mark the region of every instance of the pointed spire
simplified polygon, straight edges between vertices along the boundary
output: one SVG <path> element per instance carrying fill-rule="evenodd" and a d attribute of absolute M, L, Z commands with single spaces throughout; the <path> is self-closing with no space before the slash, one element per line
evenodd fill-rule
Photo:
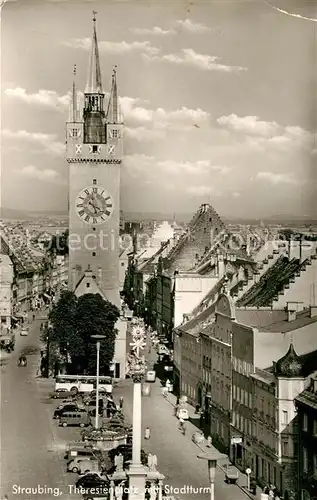
<path fill-rule="evenodd" d="M 84 93 L 97 94 L 103 94 L 101 74 L 100 65 L 98 44 L 96 30 L 96 16 L 97 12 L 93 10 L 93 33 L 90 59 L 89 70 L 86 88 Z"/>
<path fill-rule="evenodd" d="M 116 70 L 117 66 L 115 66 L 113 70 L 112 77 L 112 85 L 109 100 L 107 112 L 107 122 L 110 123 L 121 123 L 122 121 L 121 114 L 118 97 L 117 87 L 116 74 Z"/>
<path fill-rule="evenodd" d="M 69 117 L 69 122 L 70 122 L 74 123 L 79 121 L 78 106 L 78 96 L 76 86 L 76 65 L 75 63 L 73 70 L 73 77 L 72 94 L 70 102 Z"/>

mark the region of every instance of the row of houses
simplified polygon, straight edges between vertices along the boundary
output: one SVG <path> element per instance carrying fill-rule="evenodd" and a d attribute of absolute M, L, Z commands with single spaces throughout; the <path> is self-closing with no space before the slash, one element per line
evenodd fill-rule
<path fill-rule="evenodd" d="M 273 484 L 285 494 L 298 491 L 298 477 L 296 473 L 299 448 L 297 433 L 296 398 L 306 389 L 317 372 L 317 308 L 298 309 L 296 316 L 292 312 L 295 304 L 289 304 L 288 311 L 237 309 L 228 291 L 224 290 L 219 296 L 214 308 L 210 308 L 209 313 L 197 317 L 175 329 L 174 334 L 174 388 L 179 395 L 186 395 L 191 405 L 199 404 L 203 410 L 206 429 L 219 449 L 227 452 L 233 462 L 244 470 L 249 466 L 260 485 Z M 314 457 L 317 466 L 317 448 L 310 447 Z"/>
<path fill-rule="evenodd" d="M 18 228 L 1 224 L 0 233 L 0 305 L 1 331 L 8 331 L 24 313 L 37 307 L 39 303 L 50 299 L 52 295 L 67 283 L 68 275 L 68 256 L 50 256 L 38 247 L 32 246 L 25 238 L 25 234 Z"/>
<path fill-rule="evenodd" d="M 317 279 L 317 254 L 315 242 L 286 241 L 262 227 L 232 235 L 211 206 L 204 204 L 199 209 L 183 233 L 174 234 L 146 257 L 140 248 L 130 252 L 125 277 L 123 294 L 130 307 L 160 334 L 167 338 L 174 350 L 174 387 L 177 395 L 186 395 L 190 403 L 202 407 L 205 428 L 219 448 L 228 453 L 232 461 L 244 470 L 249 466 L 261 485 L 272 483 L 289 499 L 302 490 L 308 499 L 316 470 L 316 449 L 307 438 L 308 451 L 301 452 L 296 399 L 309 391 L 317 368 L 317 312 L 315 290 Z M 305 464 L 307 475 L 297 473 L 299 463 Z M 307 480 L 305 485 L 300 483 L 305 476 Z"/>

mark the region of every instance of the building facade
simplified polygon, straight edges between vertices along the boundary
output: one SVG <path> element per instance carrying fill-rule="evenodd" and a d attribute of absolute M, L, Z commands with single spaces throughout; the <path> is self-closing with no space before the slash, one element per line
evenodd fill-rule
<path fill-rule="evenodd" d="M 11 326 L 11 321 L 13 301 L 13 293 L 12 289 L 14 276 L 13 269 L 13 265 L 11 260 L 9 256 L 5 255 L 0 255 L 0 325 L 1 333 L 10 330 Z"/>
<path fill-rule="evenodd" d="M 300 500 L 317 500 L 317 377 L 312 377 L 310 384 L 302 393 L 298 395 L 295 401 L 298 418 L 298 448 L 299 452 L 298 467 L 298 491 Z"/>

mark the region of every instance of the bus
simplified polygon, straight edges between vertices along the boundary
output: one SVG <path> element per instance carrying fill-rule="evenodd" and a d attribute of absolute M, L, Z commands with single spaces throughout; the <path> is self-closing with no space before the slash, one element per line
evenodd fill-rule
<path fill-rule="evenodd" d="M 88 393 L 96 389 L 96 376 L 84 375 L 58 375 L 55 380 L 55 391 L 59 389 L 65 389 L 68 391 L 74 390 L 76 388 L 79 393 Z M 99 390 L 111 394 L 113 388 L 112 377 L 106 376 L 99 376 Z"/>

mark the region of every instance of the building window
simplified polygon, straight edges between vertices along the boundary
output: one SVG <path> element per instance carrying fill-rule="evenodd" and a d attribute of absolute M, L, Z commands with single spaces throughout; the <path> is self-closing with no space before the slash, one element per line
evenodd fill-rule
<path fill-rule="evenodd" d="M 287 457 L 289 454 L 289 444 L 288 440 L 283 440 L 282 443 L 282 456 Z"/>
<path fill-rule="evenodd" d="M 252 406 L 252 393 L 249 393 L 249 408 L 252 408 L 253 404 Z"/>
<path fill-rule="evenodd" d="M 95 231 L 96 231 L 96 227 L 93 227 L 92 230 Z"/>
<path fill-rule="evenodd" d="M 308 452 L 307 448 L 303 447 L 303 472 L 306 473 L 308 472 Z"/>
<path fill-rule="evenodd" d="M 95 179 L 93 179 L 93 184 L 96 185 L 97 184 L 97 180 Z"/>
<path fill-rule="evenodd" d="M 282 423 L 284 424 L 288 424 L 288 411 L 284 410 L 282 412 Z"/>
<path fill-rule="evenodd" d="M 235 400 L 236 398 L 236 387 L 234 384 L 232 390 L 233 399 Z"/>
<path fill-rule="evenodd" d="M 86 283 L 86 288 L 89 288 L 90 287 L 90 283 Z"/>
<path fill-rule="evenodd" d="M 92 256 L 95 257 L 96 256 L 96 252 L 92 252 Z"/>
<path fill-rule="evenodd" d="M 98 153 L 98 145 L 93 145 L 92 148 L 92 153 Z"/>
<path fill-rule="evenodd" d="M 124 262 L 121 262 L 121 263 L 122 268 L 125 264 Z"/>
<path fill-rule="evenodd" d="M 303 431 L 307 432 L 308 430 L 308 417 L 306 413 L 303 413 Z"/>

